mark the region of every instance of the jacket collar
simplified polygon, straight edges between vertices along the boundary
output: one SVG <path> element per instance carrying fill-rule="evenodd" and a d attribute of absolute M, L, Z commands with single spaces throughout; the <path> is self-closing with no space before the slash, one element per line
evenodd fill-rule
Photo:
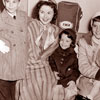
<path fill-rule="evenodd" d="M 57 50 L 57 53 L 64 56 L 70 55 L 70 54 L 74 53 L 74 48 L 70 47 L 67 49 L 63 50 L 60 46 L 60 44 Z"/>
<path fill-rule="evenodd" d="M 19 26 L 19 24 L 22 24 L 23 22 L 22 21 L 24 21 L 25 18 L 22 18 L 26 16 L 20 15 L 21 13 L 19 13 L 19 11 L 17 11 L 17 15 L 16 15 L 17 17 L 16 17 L 16 20 L 12 18 L 7 12 L 5 9 L 3 11 L 1 14 L 3 22 L 5 22 L 6 24 L 13 25 L 13 26 Z M 19 19 L 21 19 L 19 20 Z M 19 18 L 20 17 L 20 18 Z"/>

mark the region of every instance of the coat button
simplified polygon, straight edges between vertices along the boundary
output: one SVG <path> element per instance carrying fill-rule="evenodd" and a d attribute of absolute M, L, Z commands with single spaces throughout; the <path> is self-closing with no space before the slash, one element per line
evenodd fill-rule
<path fill-rule="evenodd" d="M 64 61 L 63 57 L 62 59 L 61 57 L 61 61 Z"/>
<path fill-rule="evenodd" d="M 26 44 L 26 42 L 23 43 Z"/>
<path fill-rule="evenodd" d="M 72 68 L 68 68 L 68 71 L 72 70 L 70 69 Z"/>
<path fill-rule="evenodd" d="M 62 64 L 63 64 L 63 62 L 59 62 Z"/>
<path fill-rule="evenodd" d="M 22 28 L 20 31 L 21 32 L 23 32 Z"/>
<path fill-rule="evenodd" d="M 16 45 L 17 44 L 13 44 L 14 48 Z"/>
<path fill-rule="evenodd" d="M 66 56 L 64 53 L 63 56 Z"/>
<path fill-rule="evenodd" d="M 12 35 L 14 32 L 15 31 L 11 31 Z"/>

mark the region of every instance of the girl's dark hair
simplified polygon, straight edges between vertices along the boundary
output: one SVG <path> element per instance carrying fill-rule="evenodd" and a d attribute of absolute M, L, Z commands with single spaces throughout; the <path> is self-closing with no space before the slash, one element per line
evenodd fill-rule
<path fill-rule="evenodd" d="M 53 8 L 54 14 L 53 18 L 51 22 L 53 25 L 56 21 L 57 15 L 57 5 L 54 3 L 50 1 L 39 1 L 34 8 L 32 13 L 32 17 L 37 19 L 40 20 L 39 17 L 39 12 L 40 8 L 44 5 L 51 6 L 49 7 Z"/>
<path fill-rule="evenodd" d="M 100 22 L 100 16 L 96 16 L 98 17 L 94 17 L 92 20 L 92 24 L 91 26 L 91 20 L 90 20 L 88 28 L 90 32 L 91 30 L 92 32 L 92 25 L 95 23 L 93 22 Z"/>
<path fill-rule="evenodd" d="M 60 40 L 63 34 L 67 35 L 69 39 L 70 38 L 72 41 L 71 45 L 74 49 L 75 46 L 76 40 L 76 32 L 74 30 L 70 29 L 66 29 L 62 31 L 59 35 L 59 40 Z"/>

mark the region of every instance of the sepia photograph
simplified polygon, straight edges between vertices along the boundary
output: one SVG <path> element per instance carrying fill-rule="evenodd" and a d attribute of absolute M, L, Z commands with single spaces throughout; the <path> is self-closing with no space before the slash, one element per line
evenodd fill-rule
<path fill-rule="evenodd" d="M 100 0 L 0 0 L 0 100 L 100 100 Z"/>

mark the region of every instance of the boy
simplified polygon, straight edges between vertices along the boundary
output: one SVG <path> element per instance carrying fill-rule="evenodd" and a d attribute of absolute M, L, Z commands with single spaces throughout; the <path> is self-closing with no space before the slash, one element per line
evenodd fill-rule
<path fill-rule="evenodd" d="M 17 80 L 20 80 L 24 78 L 25 76 L 25 69 L 28 57 L 28 51 L 29 45 L 28 41 L 29 37 L 27 33 L 27 18 L 28 18 L 24 11 L 19 11 L 18 9 L 18 5 L 19 7 L 20 0 L 3 0 L 3 5 L 4 3 L 5 8 L 0 15 L 0 47 L 2 44 L 2 48 L 0 48 L 0 100 L 15 100 L 15 88 Z"/>
<path fill-rule="evenodd" d="M 98 51 L 100 48 L 100 12 L 97 12 L 92 18 L 90 21 L 89 27 L 89 31 L 88 33 L 83 35 L 81 39 L 79 41 L 79 49 L 78 53 L 79 57 L 78 55 L 79 61 L 79 69 L 82 74 L 82 76 L 80 77 L 78 85 L 77 85 L 79 89 L 79 94 L 81 95 L 76 96 L 76 100 L 100 100 L 100 51 Z"/>

